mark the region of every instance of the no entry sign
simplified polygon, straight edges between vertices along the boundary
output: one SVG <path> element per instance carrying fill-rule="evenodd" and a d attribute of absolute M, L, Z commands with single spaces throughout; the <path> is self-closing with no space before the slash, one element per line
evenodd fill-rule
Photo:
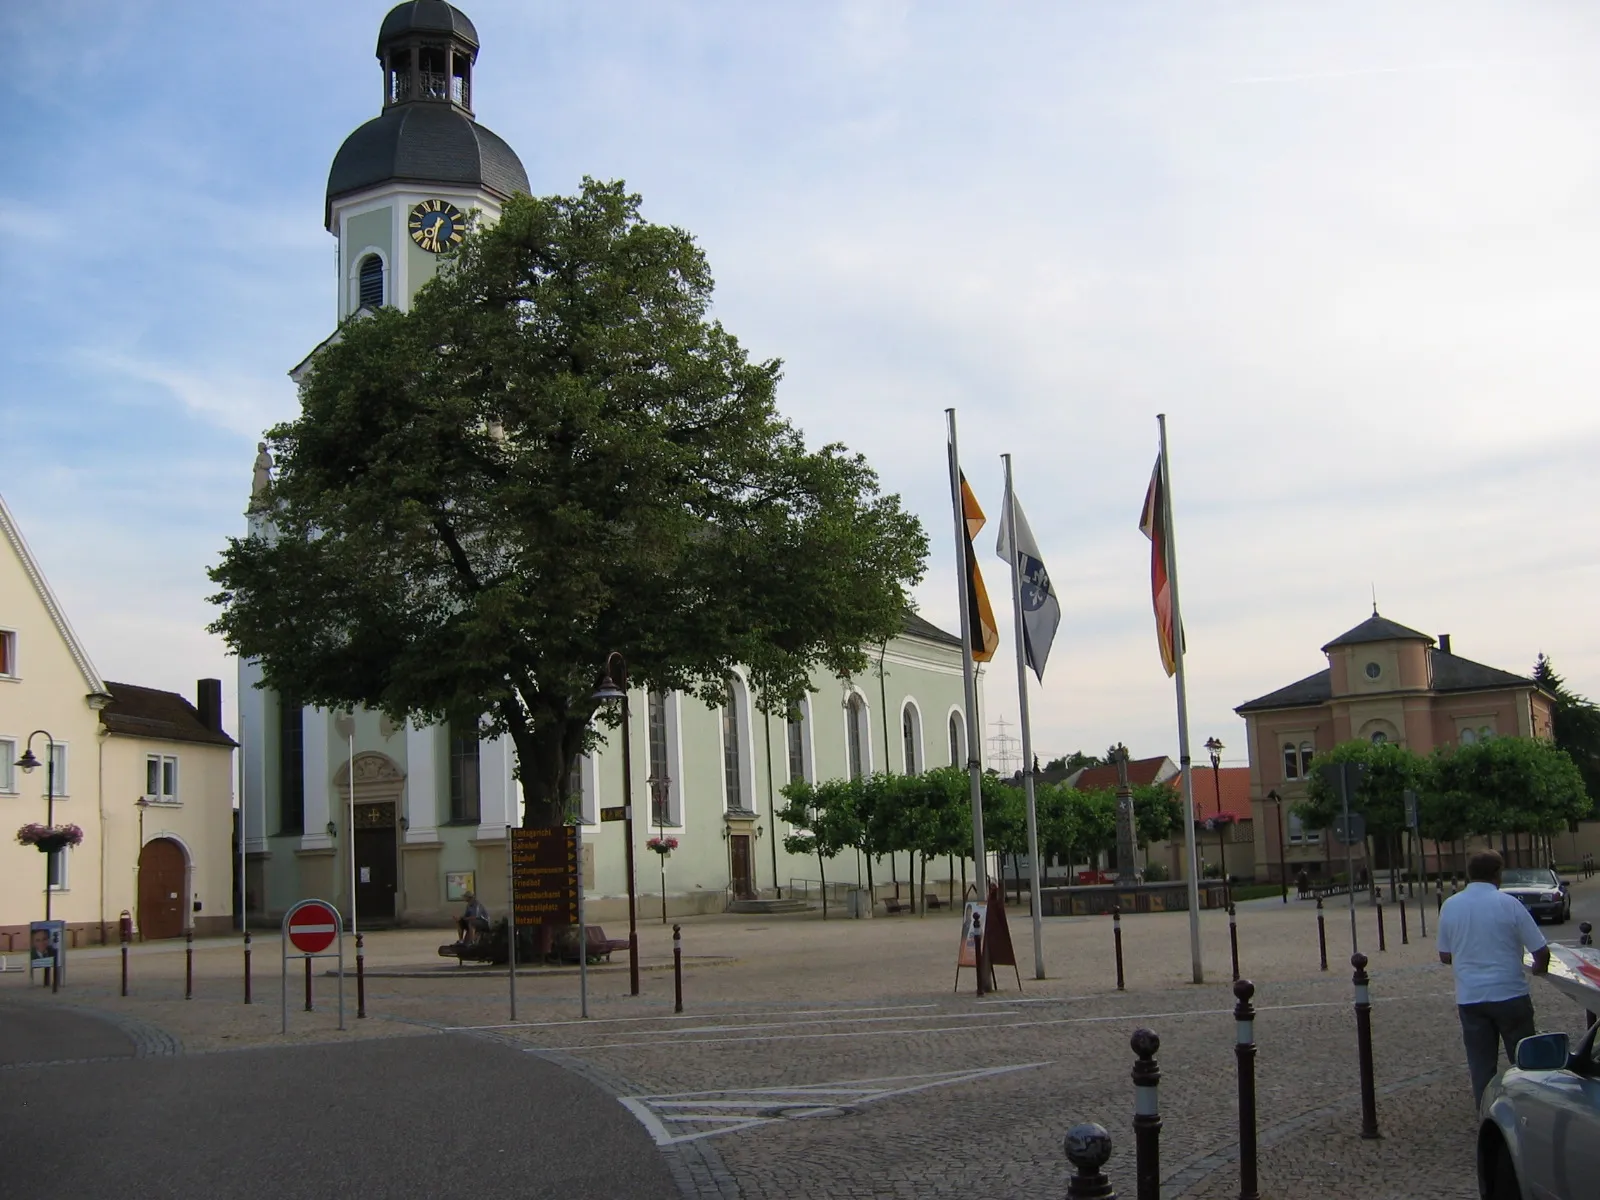
<path fill-rule="evenodd" d="M 312 986 L 312 959 L 320 957 L 338 957 L 339 999 L 339 1029 L 344 1030 L 342 918 L 328 902 L 309 898 L 293 905 L 285 914 L 282 925 L 282 1032 L 288 1032 L 288 1004 L 287 961 L 289 957 L 300 957 L 305 965 L 306 1011 L 313 1011 Z"/>
<path fill-rule="evenodd" d="M 304 954 L 316 955 L 326 950 L 333 942 L 339 930 L 339 918 L 331 908 L 321 901 L 311 901 L 298 906 L 287 920 L 287 932 L 289 940 L 296 950 Z"/>

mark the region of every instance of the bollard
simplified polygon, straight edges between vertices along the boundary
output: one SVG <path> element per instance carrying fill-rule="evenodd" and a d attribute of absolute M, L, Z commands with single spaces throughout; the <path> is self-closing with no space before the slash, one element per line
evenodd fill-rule
<path fill-rule="evenodd" d="M 364 934 L 358 932 L 356 936 L 356 968 L 357 1000 L 358 1006 L 357 1015 L 358 1019 L 366 1018 L 365 1003 L 364 976 Z"/>
<path fill-rule="evenodd" d="M 305 982 L 305 1012 L 313 1012 L 313 999 L 312 960 L 309 956 L 304 958 Z"/>
<path fill-rule="evenodd" d="M 193 981 L 193 932 L 191 928 L 185 932 L 186 948 L 185 952 L 186 960 L 185 965 L 186 969 L 185 1000 L 192 999 Z"/>
<path fill-rule="evenodd" d="M 1376 905 L 1378 934 L 1379 948 L 1380 952 L 1386 952 L 1386 934 L 1384 916 L 1384 906 L 1380 900 Z"/>
<path fill-rule="evenodd" d="M 1316 902 L 1320 960 L 1320 969 L 1325 971 L 1329 969 L 1328 965 L 1325 926 L 1322 897 L 1318 897 Z"/>
<path fill-rule="evenodd" d="M 681 925 L 673 924 L 673 951 L 675 1002 L 675 1013 L 683 1013 L 682 962 L 682 950 Z"/>
<path fill-rule="evenodd" d="M 1365 968 L 1368 962 L 1366 955 L 1355 953 L 1351 958 L 1355 999 L 1354 1006 L 1357 1026 L 1362 1112 L 1361 1138 L 1375 1139 L 1380 1137 L 1377 1122 L 1371 1026 L 1369 979 Z"/>
<path fill-rule="evenodd" d="M 1136 1148 L 1136 1200 L 1160 1200 L 1159 1144 L 1162 1120 L 1159 1114 L 1157 1090 L 1160 1079 L 1160 1070 L 1154 1059 L 1160 1044 L 1159 1037 L 1153 1031 L 1141 1028 L 1132 1033 L 1130 1044 L 1138 1058 L 1131 1072 L 1135 1090 L 1135 1115 L 1133 1120 Z"/>
<path fill-rule="evenodd" d="M 1113 920 L 1116 978 L 1116 988 L 1120 991 L 1125 990 L 1125 982 L 1121 925 L 1120 920 L 1120 905 L 1115 905 L 1113 909 Z"/>
<path fill-rule="evenodd" d="M 1593 945 L 1592 926 L 1590 922 L 1585 921 L 1579 923 L 1580 936 L 1578 945 L 1585 946 Z"/>
<path fill-rule="evenodd" d="M 1420 927 L 1420 936 L 1425 940 L 1427 937 L 1426 914 L 1426 888 L 1424 887 L 1422 899 L 1418 903 L 1418 915 Z"/>
<path fill-rule="evenodd" d="M 1238 1073 L 1238 1101 L 1240 1184 L 1239 1200 L 1259 1200 L 1257 1157 L 1257 1131 L 1255 1069 L 1256 1048 L 1253 1036 L 1253 1020 L 1255 1013 L 1251 1000 L 1255 989 L 1249 980 L 1239 980 L 1232 986 L 1237 1002 L 1234 1012 L 1236 1023 L 1236 1053 Z"/>
<path fill-rule="evenodd" d="M 1402 938 L 1402 945 L 1409 945 L 1409 940 L 1408 925 L 1405 899 L 1403 896 L 1399 902 L 1399 909 L 1400 923 Z"/>
<path fill-rule="evenodd" d="M 244 1004 L 252 1004 L 251 955 L 251 934 L 247 931 L 244 935 Z"/>
<path fill-rule="evenodd" d="M 1069 1181 L 1066 1200 L 1116 1200 L 1116 1191 L 1100 1168 L 1108 1161 L 1112 1149 L 1110 1135 L 1104 1127 L 1095 1123 L 1080 1123 L 1070 1128 L 1065 1137 L 1065 1155 L 1076 1171 Z"/>
<path fill-rule="evenodd" d="M 1236 908 L 1231 902 L 1228 908 L 1230 946 L 1232 969 L 1232 978 L 1236 983 L 1239 979 L 1239 965 L 1238 942 L 1236 915 Z"/>
<path fill-rule="evenodd" d="M 973 934 L 976 986 L 976 994 L 981 997 L 987 994 L 989 973 L 981 920 L 978 912 L 973 913 Z"/>
<path fill-rule="evenodd" d="M 119 920 L 119 935 L 121 958 L 121 996 L 128 997 L 128 968 L 129 952 L 132 930 L 132 919 L 129 910 L 122 910 Z"/>
<path fill-rule="evenodd" d="M 120 993 L 122 997 L 128 997 L 128 967 L 129 945 L 125 940 L 121 945 L 121 989 Z"/>

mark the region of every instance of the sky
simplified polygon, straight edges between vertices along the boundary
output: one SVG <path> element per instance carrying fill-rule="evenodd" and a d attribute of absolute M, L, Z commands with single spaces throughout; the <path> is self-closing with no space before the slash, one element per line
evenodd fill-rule
<path fill-rule="evenodd" d="M 1004 452 L 1065 612 L 1043 683 L 1033 690 L 1034 745 L 1042 757 L 1124 741 L 1136 756 L 1176 752 L 1174 693 L 1157 656 L 1139 511 L 1167 413 L 1193 740 L 1218 735 L 1244 763 L 1239 704 L 1325 666 L 1317 648 L 1373 611 L 1453 642 L 1457 654 L 1521 672 L 1544 650 L 1579 691 L 1600 695 L 1593 515 L 1600 507 L 1600 408 L 1592 401 L 1600 312 L 1600 10 L 1584 4 L 1300 2 L 914 3 L 909 0 L 470 0 L 482 44 L 474 85 L 477 118 L 519 150 L 536 193 L 574 193 L 584 176 L 628 181 L 651 219 L 693 231 L 719 280 L 714 312 L 756 357 L 785 361 L 779 405 L 814 445 L 838 440 L 863 453 L 928 528 L 932 553 L 916 598 L 925 617 L 954 629 L 957 608 L 943 410 L 957 410 L 962 461 L 982 503 L 998 516 Z M 192 694 L 196 677 L 221 675 L 234 714 L 234 665 L 210 633 L 207 570 L 242 524 L 258 434 L 297 410 L 287 371 L 333 328 L 334 240 L 320 227 L 327 168 L 344 135 L 379 111 L 382 79 L 372 52 L 384 2 L 59 1 L 0 6 L 0 44 L 7 46 L 0 237 L 0 487 L 103 676 Z M 981 537 L 1006 647 L 984 682 L 989 719 L 1017 713 L 1008 596 L 990 527 Z"/>

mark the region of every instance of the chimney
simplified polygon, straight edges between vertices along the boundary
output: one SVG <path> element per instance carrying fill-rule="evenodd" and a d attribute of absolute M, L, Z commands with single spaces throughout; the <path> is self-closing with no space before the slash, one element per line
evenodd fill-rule
<path fill-rule="evenodd" d="M 1451 635 L 1448 633 L 1442 633 L 1438 639 L 1438 647 L 1441 652 L 1447 654 L 1452 654 L 1451 643 Z"/>
<path fill-rule="evenodd" d="M 196 706 L 201 723 L 209 730 L 215 732 L 222 732 L 222 682 L 218 679 L 200 679 L 197 684 L 197 702 Z"/>

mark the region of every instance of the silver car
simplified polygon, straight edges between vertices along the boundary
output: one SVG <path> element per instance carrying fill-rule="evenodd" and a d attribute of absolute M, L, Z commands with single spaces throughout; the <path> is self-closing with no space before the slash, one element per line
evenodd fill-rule
<path fill-rule="evenodd" d="M 1592 1026 L 1573 1053 L 1565 1033 L 1545 1033 L 1526 1038 L 1517 1045 L 1516 1063 L 1491 1082 L 1482 1099 L 1477 1154 L 1478 1189 L 1483 1200 L 1588 1200 L 1600 1193 L 1600 1052 L 1595 1045 L 1600 1022 Z"/>

